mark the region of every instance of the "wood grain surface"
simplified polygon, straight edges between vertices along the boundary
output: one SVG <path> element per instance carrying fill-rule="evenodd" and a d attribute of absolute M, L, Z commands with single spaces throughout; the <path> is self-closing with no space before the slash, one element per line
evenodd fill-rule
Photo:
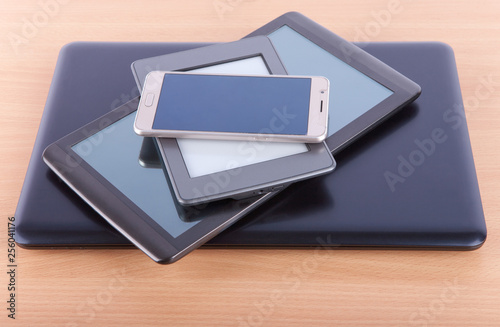
<path fill-rule="evenodd" d="M 500 326 L 500 172 L 499 168 L 500 98 L 500 1 L 361 0 L 285 1 L 240 0 L 176 1 L 33 0 L 13 1 L 0 0 L 0 7 L 0 175 L 0 253 L 2 266 L 0 272 L 0 326 L 298 326 Z M 441 41 L 450 44 L 455 51 L 488 231 L 488 239 L 483 247 L 473 252 L 380 250 L 323 251 L 321 257 L 312 256 L 311 250 L 263 250 L 210 249 L 197 250 L 172 266 L 157 265 L 139 250 L 17 250 L 16 299 L 16 320 L 8 318 L 7 218 L 14 214 L 51 81 L 58 53 L 63 44 L 74 41 L 198 41 L 203 42 L 236 40 L 278 16 L 290 10 L 299 11 L 350 41 Z M 488 92 L 478 93 L 478 88 L 486 77 L 493 81 Z"/>

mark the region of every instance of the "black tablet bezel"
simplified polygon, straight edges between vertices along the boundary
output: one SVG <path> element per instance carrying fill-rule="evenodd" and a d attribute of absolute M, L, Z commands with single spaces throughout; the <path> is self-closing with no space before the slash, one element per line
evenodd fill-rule
<path fill-rule="evenodd" d="M 131 69 L 138 88 L 142 90 L 146 76 L 150 71 L 187 71 L 213 65 L 222 64 L 226 63 L 254 57 L 261 57 L 271 74 L 276 74 L 287 75 L 286 70 L 282 64 L 269 38 L 261 35 L 232 42 L 224 43 L 219 43 L 164 55 L 136 60 L 131 65 Z"/>
<path fill-rule="evenodd" d="M 335 162 L 325 142 L 306 144 L 309 151 L 241 167 L 239 175 L 231 175 L 230 183 L 217 193 L 199 192 L 206 185 L 213 184 L 214 180 L 226 179 L 227 170 L 197 177 L 190 177 L 177 140 L 172 138 L 159 138 L 160 149 L 178 201 L 183 205 L 195 205 L 227 197 L 246 196 L 258 193 L 265 193 L 283 185 L 329 172 L 335 168 Z M 258 36 L 229 43 L 223 43 L 165 55 L 135 61 L 131 66 L 138 87 L 142 89 L 147 74 L 152 70 L 173 71 L 187 71 L 259 56 L 262 58 L 270 74 L 287 74 L 270 40 L 265 36 Z M 278 172 L 277 177 L 272 172 Z"/>
<path fill-rule="evenodd" d="M 342 38 L 298 12 L 288 12 L 256 30 L 245 37 L 246 38 L 262 35 L 266 36 L 286 25 L 290 28 L 352 67 L 394 92 L 393 94 L 327 138 L 326 142 L 334 155 L 352 142 L 413 101 L 421 94 L 420 86 L 389 66 L 352 43 Z"/>
<path fill-rule="evenodd" d="M 136 111 L 139 97 L 129 102 L 79 129 L 48 146 L 43 153 L 43 159 L 51 169 L 81 197 L 114 227 L 145 253 L 158 263 L 172 263 L 198 247 L 275 194 L 271 193 L 260 196 L 242 200 L 225 200 L 207 204 L 202 207 L 187 208 L 204 217 L 199 222 L 175 238 L 163 228 L 76 153 L 72 150 L 72 146 L 91 137 L 91 136 Z M 169 178 L 165 176 L 167 184 Z"/>

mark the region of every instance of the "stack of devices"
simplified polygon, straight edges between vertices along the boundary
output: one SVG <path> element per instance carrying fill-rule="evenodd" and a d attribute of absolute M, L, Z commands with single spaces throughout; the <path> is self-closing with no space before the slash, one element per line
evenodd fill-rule
<path fill-rule="evenodd" d="M 16 214 L 18 243 L 28 248 L 51 247 L 108 247 L 134 244 L 158 263 L 172 263 L 203 244 L 219 246 L 317 246 L 321 244 L 348 246 L 422 247 L 466 249 L 478 248 L 485 240 L 486 230 L 464 115 L 454 104 L 462 102 L 451 49 L 439 43 L 354 45 L 298 13 L 286 13 L 239 41 L 218 44 L 76 43 L 66 46 L 61 53 Z M 400 73 L 405 68 L 414 75 L 411 79 Z M 430 88 L 420 98 L 422 82 Z M 377 54 L 391 62 L 391 66 L 376 58 Z M 66 123 L 55 130 L 58 120 Z M 132 74 L 122 68 L 131 65 Z M 370 134 L 353 143 L 370 130 Z"/>

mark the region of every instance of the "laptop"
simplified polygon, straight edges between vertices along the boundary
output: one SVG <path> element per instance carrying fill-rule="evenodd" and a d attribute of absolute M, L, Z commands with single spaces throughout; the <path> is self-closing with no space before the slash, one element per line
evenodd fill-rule
<path fill-rule="evenodd" d="M 462 101 L 454 57 L 452 49 L 442 43 L 422 42 L 418 43 L 367 43 L 358 45 L 422 86 L 422 94 L 410 107 L 400 112 L 337 155 L 337 169 L 333 174 L 294 184 L 209 242 L 204 246 L 247 247 L 304 247 L 324 244 L 341 247 L 377 247 L 459 249 L 467 250 L 481 247 L 486 237 L 486 228 Z M 71 43 L 61 50 L 16 212 L 17 243 L 26 248 L 49 247 L 122 247 L 131 245 L 123 236 L 109 225 L 42 162 L 41 155 L 47 145 L 139 95 L 129 66 L 135 60 L 207 45 L 203 43 Z"/>

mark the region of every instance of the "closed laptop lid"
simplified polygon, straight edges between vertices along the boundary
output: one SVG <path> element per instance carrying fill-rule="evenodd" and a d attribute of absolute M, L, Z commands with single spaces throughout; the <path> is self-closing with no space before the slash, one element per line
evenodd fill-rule
<path fill-rule="evenodd" d="M 422 86 L 422 94 L 412 105 L 394 116 L 345 150 L 337 157 L 338 167 L 333 174 L 294 184 L 232 227 L 209 242 L 212 246 L 316 246 L 323 243 L 346 246 L 448 247 L 469 249 L 480 246 L 486 237 L 486 229 L 462 102 L 453 51 L 443 43 L 362 43 L 361 47 Z M 207 44 L 197 43 L 73 43 L 64 47 L 60 54 L 16 213 L 18 243 L 27 247 L 61 246 L 65 247 L 126 246 L 130 244 L 51 172 L 40 158 L 46 146 L 83 125 L 139 95 L 130 68 L 130 63 L 138 59 L 184 50 Z"/>

